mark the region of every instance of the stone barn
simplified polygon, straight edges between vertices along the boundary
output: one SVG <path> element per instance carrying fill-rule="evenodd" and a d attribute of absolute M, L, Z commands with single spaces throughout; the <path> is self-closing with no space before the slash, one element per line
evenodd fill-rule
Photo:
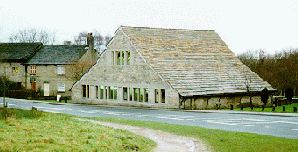
<path fill-rule="evenodd" d="M 230 107 L 230 105 L 238 106 L 242 104 L 246 105 L 251 102 L 255 105 L 261 105 L 260 94 L 261 90 L 266 87 L 269 91 L 274 91 L 270 84 L 264 81 L 241 62 L 222 40 L 218 34 L 212 30 L 199 30 L 169 29 L 142 27 L 135 27 L 121 26 L 116 31 L 114 36 L 110 41 L 106 49 L 93 67 L 75 83 L 72 89 L 72 103 L 100 104 L 133 106 L 167 108 L 182 108 L 205 109 L 211 109 L 215 108 L 216 104 L 221 104 L 221 107 Z"/>

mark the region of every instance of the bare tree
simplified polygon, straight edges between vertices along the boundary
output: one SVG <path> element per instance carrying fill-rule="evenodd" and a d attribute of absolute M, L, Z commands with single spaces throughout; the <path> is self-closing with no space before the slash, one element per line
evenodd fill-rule
<path fill-rule="evenodd" d="M 77 81 L 81 79 L 80 78 L 84 75 L 82 74 L 85 74 L 90 68 L 91 67 L 96 63 L 89 62 L 91 61 L 84 59 L 80 59 L 82 60 L 78 60 L 75 64 L 71 64 L 67 67 L 67 71 L 66 76 L 67 77 L 71 80 Z"/>
<path fill-rule="evenodd" d="M 88 32 L 87 31 L 83 31 L 79 33 L 79 35 L 74 37 L 74 44 L 77 45 L 87 45 L 87 40 Z"/>
<path fill-rule="evenodd" d="M 110 41 L 112 37 L 110 35 L 106 35 L 105 38 L 105 45 L 107 45 Z"/>
<path fill-rule="evenodd" d="M 37 31 L 39 30 L 33 29 L 24 29 L 26 30 L 21 30 L 17 33 L 13 34 L 9 37 L 9 41 L 13 43 L 27 43 L 42 42 L 44 44 L 52 44 L 52 46 L 55 42 L 55 38 L 54 34 L 51 35 L 47 32 L 43 30 Z"/>
<path fill-rule="evenodd" d="M 100 46 L 105 45 L 107 45 L 108 41 L 109 42 L 111 38 L 112 37 L 108 35 L 104 37 L 101 35 L 99 31 L 95 30 L 94 31 L 93 29 L 92 34 L 94 38 L 94 48 L 99 52 L 101 52 L 102 47 Z M 87 31 L 83 31 L 79 33 L 77 37 L 76 35 L 74 38 L 74 43 L 72 44 L 77 45 L 87 45 L 87 39 L 88 33 Z"/>

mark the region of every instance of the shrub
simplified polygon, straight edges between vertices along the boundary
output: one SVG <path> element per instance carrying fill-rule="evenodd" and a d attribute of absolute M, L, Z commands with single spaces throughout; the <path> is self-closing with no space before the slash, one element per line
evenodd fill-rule
<path fill-rule="evenodd" d="M 285 96 L 289 102 L 291 104 L 293 96 L 294 92 L 293 94 L 293 89 L 290 87 L 286 89 L 285 92 Z"/>
<path fill-rule="evenodd" d="M 267 88 L 265 87 L 261 92 L 261 100 L 264 104 L 265 105 L 266 105 L 269 97 L 269 93 Z"/>
<path fill-rule="evenodd" d="M 10 81 L 7 77 L 3 76 L 0 76 L 0 96 L 3 97 L 4 89 L 4 83 L 5 85 L 5 96 L 8 97 L 13 98 L 26 99 L 28 97 L 34 97 L 35 95 L 35 91 L 26 89 L 22 87 L 20 89 L 15 81 Z"/>

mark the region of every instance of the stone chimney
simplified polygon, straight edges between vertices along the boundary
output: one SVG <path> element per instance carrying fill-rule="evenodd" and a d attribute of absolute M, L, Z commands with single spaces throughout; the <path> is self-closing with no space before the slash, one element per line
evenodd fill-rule
<path fill-rule="evenodd" d="M 90 50 L 94 50 L 94 36 L 93 38 L 92 33 L 88 33 L 87 40 L 87 44 Z"/>

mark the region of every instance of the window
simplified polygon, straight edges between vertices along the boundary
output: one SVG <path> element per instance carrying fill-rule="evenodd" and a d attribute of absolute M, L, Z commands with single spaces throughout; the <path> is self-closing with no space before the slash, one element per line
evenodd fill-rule
<path fill-rule="evenodd" d="M 89 85 L 82 85 L 82 89 L 83 91 L 82 94 L 83 92 L 83 97 L 88 98 L 89 98 Z"/>
<path fill-rule="evenodd" d="M 65 92 L 65 84 L 63 83 L 59 84 L 58 85 L 58 92 Z"/>
<path fill-rule="evenodd" d="M 123 87 L 123 100 L 127 101 L 128 99 L 128 88 L 127 87 Z"/>
<path fill-rule="evenodd" d="M 159 103 L 159 90 L 157 89 L 155 89 L 155 103 Z"/>
<path fill-rule="evenodd" d="M 130 52 L 128 50 L 127 55 L 127 65 L 130 65 Z"/>
<path fill-rule="evenodd" d="M 112 51 L 111 55 L 112 59 L 112 65 L 130 65 L 130 52 L 128 51 Z"/>
<path fill-rule="evenodd" d="M 133 101 L 133 88 L 130 88 L 130 101 Z"/>
<path fill-rule="evenodd" d="M 143 102 L 144 98 L 144 89 L 142 88 L 140 88 L 139 92 L 140 90 L 140 93 L 139 102 Z"/>
<path fill-rule="evenodd" d="M 138 101 L 138 100 L 139 94 L 138 96 L 139 92 L 139 89 L 138 88 L 134 88 L 134 101 Z"/>
<path fill-rule="evenodd" d="M 18 73 L 18 67 L 12 67 L 12 73 Z"/>
<path fill-rule="evenodd" d="M 165 103 L 165 89 L 155 89 L 155 103 Z"/>
<path fill-rule="evenodd" d="M 113 99 L 113 87 L 109 87 L 108 85 L 108 89 L 109 97 L 108 99 Z"/>
<path fill-rule="evenodd" d="M 145 95 L 144 96 L 144 102 L 148 102 L 148 92 L 149 92 L 147 88 L 145 88 L 144 91 Z"/>
<path fill-rule="evenodd" d="M 161 89 L 161 103 L 165 103 L 165 89 Z"/>
<path fill-rule="evenodd" d="M 99 97 L 99 87 L 97 86 L 95 86 L 95 88 L 96 92 L 95 90 L 96 95 L 96 99 L 100 98 Z"/>
<path fill-rule="evenodd" d="M 122 61 L 121 56 L 122 55 L 121 52 L 117 51 L 116 55 L 117 53 L 117 65 L 121 65 L 121 59 Z"/>
<path fill-rule="evenodd" d="M 83 92 L 83 97 L 86 97 L 86 85 L 82 85 L 82 89 L 83 91 L 82 94 Z"/>
<path fill-rule="evenodd" d="M 107 94 L 108 92 L 107 99 L 117 99 L 117 86 L 107 86 L 107 92 L 106 90 Z"/>
<path fill-rule="evenodd" d="M 108 93 L 109 87 L 107 86 L 106 85 L 104 90 L 105 92 L 105 97 L 103 98 L 108 99 Z"/>
<path fill-rule="evenodd" d="M 36 66 L 30 66 L 30 74 L 36 74 Z"/>
<path fill-rule="evenodd" d="M 105 86 L 100 86 L 100 99 L 104 99 L 104 92 Z"/>
<path fill-rule="evenodd" d="M 125 51 L 122 51 L 121 57 L 122 63 L 122 65 L 125 65 L 125 58 L 124 60 L 125 55 Z"/>
<path fill-rule="evenodd" d="M 114 98 L 112 99 L 117 99 L 117 86 L 114 86 L 113 88 Z"/>
<path fill-rule="evenodd" d="M 89 98 L 89 85 L 85 85 L 87 86 L 86 89 L 86 97 Z"/>
<path fill-rule="evenodd" d="M 63 66 L 57 66 L 57 74 L 60 75 L 64 75 L 65 73 L 65 67 Z"/>

